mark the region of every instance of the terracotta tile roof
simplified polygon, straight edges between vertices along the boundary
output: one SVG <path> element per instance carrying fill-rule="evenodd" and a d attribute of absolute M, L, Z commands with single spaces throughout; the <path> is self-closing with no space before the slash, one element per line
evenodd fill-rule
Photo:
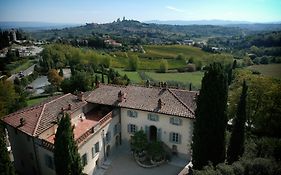
<path fill-rule="evenodd" d="M 86 101 L 79 101 L 75 95 L 69 94 L 53 97 L 50 101 L 49 99 L 35 106 L 29 107 L 18 111 L 8 115 L 3 118 L 3 121 L 7 124 L 13 127 L 17 128 L 22 131 L 29 135 L 34 136 L 41 134 L 41 133 L 55 124 L 51 123 L 57 120 L 58 113 L 59 114 L 60 113 L 62 108 L 63 108 L 70 114 L 79 109 L 87 103 Z M 25 120 L 24 125 L 20 125 L 20 121 L 22 117 Z M 71 110 L 68 110 L 68 105 L 71 104 Z M 90 95 L 87 92 L 85 96 L 86 96 Z"/>
<path fill-rule="evenodd" d="M 104 85 L 100 85 L 100 87 L 93 91 L 86 100 L 87 101 L 93 103 L 109 105 L 122 107 L 142 110 L 171 115 L 174 115 L 183 117 L 194 118 L 194 111 L 196 107 L 194 97 L 196 96 L 196 92 L 192 92 L 185 90 L 172 89 L 156 88 L 155 87 L 151 88 L 136 86 L 122 86 Z M 121 102 L 118 101 L 118 94 L 120 91 L 126 95 L 125 99 Z M 157 102 L 160 98 L 162 102 L 162 106 L 160 109 Z"/>

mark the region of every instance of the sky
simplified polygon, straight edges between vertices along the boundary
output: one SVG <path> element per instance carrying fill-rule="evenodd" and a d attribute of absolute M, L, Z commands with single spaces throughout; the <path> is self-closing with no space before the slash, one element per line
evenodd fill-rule
<path fill-rule="evenodd" d="M 71 23 L 82 24 L 87 22 L 104 23 L 112 22 L 113 21 L 124 16 L 128 19 L 132 19 L 140 21 L 159 20 L 211 20 L 213 19 L 224 20 L 258 22 L 281 22 L 281 0 L 0 0 L 0 21 L 19 21 L 40 22 Z"/>

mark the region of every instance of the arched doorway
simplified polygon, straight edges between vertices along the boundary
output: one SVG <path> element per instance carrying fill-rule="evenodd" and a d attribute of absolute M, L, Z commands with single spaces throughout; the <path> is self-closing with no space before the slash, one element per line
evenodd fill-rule
<path fill-rule="evenodd" d="M 149 128 L 149 140 L 152 141 L 156 141 L 157 139 L 157 128 L 155 126 L 151 125 Z"/>

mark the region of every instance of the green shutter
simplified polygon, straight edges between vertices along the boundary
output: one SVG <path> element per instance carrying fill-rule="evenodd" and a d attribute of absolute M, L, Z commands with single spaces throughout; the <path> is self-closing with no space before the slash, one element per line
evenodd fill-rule
<path fill-rule="evenodd" d="M 182 120 L 183 119 L 179 118 L 179 125 L 182 125 Z"/>
<path fill-rule="evenodd" d="M 182 135 L 178 134 L 178 144 L 181 144 L 181 136 Z"/>
<path fill-rule="evenodd" d="M 128 123 L 127 128 L 128 133 L 130 133 L 130 123 L 129 125 Z"/>
<path fill-rule="evenodd" d="M 161 133 L 162 135 L 161 131 L 162 132 L 160 127 L 159 129 L 158 127 L 157 134 L 157 140 L 161 141 Z"/>
<path fill-rule="evenodd" d="M 169 141 L 172 142 L 173 142 L 172 138 L 172 134 L 174 133 L 170 132 L 169 135 Z"/>
<path fill-rule="evenodd" d="M 159 121 L 159 117 L 160 116 L 156 115 L 156 121 Z"/>
<path fill-rule="evenodd" d="M 170 123 L 173 124 L 173 117 L 170 118 Z"/>

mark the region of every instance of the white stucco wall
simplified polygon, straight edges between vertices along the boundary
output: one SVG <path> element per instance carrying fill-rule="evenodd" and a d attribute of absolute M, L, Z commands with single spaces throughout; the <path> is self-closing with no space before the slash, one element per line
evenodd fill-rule
<path fill-rule="evenodd" d="M 152 121 L 148 119 L 148 114 L 152 112 L 141 111 L 139 110 L 131 110 L 133 111 L 137 111 L 138 114 L 136 118 L 130 117 L 127 115 L 127 111 L 132 109 L 121 108 L 121 121 L 122 131 L 121 129 L 122 140 L 124 144 L 128 144 L 130 139 L 131 135 L 128 131 L 128 124 L 133 124 L 137 126 L 138 130 L 142 128 L 145 132 L 145 126 L 149 127 L 152 125 L 156 127 L 157 127 L 157 129 L 161 128 L 161 141 L 162 141 L 172 149 L 172 145 L 176 145 L 179 155 L 184 156 L 188 158 L 190 158 L 191 143 L 192 139 L 193 125 L 193 121 L 192 119 L 180 117 L 182 120 L 182 124 L 180 125 L 174 125 L 170 123 L 170 118 L 173 117 L 177 117 L 168 115 L 153 113 L 158 115 L 159 117 L 159 121 Z M 181 136 L 181 142 L 180 144 L 172 143 L 170 141 L 170 137 L 169 133 L 172 132 L 179 133 Z"/>
<path fill-rule="evenodd" d="M 27 174 L 34 175 L 39 173 L 37 173 L 38 171 L 36 162 L 36 157 L 33 144 L 33 137 L 31 137 L 24 133 L 18 130 L 16 135 L 15 129 L 16 130 L 15 128 L 8 126 L 6 126 L 6 127 L 8 131 L 9 139 L 12 149 L 13 156 L 14 158 L 14 162 L 16 170 L 23 174 Z"/>

